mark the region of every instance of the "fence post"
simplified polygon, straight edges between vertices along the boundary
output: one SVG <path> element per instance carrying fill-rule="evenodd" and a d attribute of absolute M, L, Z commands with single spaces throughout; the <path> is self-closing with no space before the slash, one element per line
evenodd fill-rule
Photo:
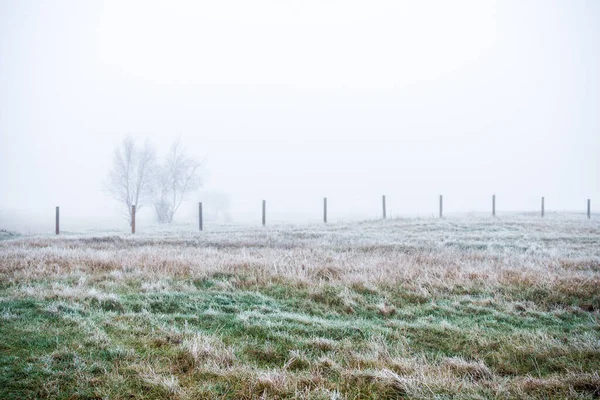
<path fill-rule="evenodd" d="M 324 197 L 323 200 L 323 219 L 324 223 L 327 223 L 327 197 Z"/>
<path fill-rule="evenodd" d="M 545 214 L 545 199 L 543 196 L 541 199 L 541 217 L 543 218 Z"/>
<path fill-rule="evenodd" d="M 60 232 L 59 225 L 59 206 L 56 206 L 55 215 L 55 231 L 56 235 L 59 235 L 59 230 Z"/>
<path fill-rule="evenodd" d="M 591 199 L 587 199 L 587 215 L 588 219 L 591 219 Z"/>
<path fill-rule="evenodd" d="M 134 234 L 135 234 L 135 221 L 136 205 L 132 205 L 131 214 L 131 233 Z"/>
<path fill-rule="evenodd" d="M 383 218 L 385 221 L 386 217 L 386 196 L 384 195 L 382 195 L 382 212 Z"/>
<path fill-rule="evenodd" d="M 443 218 L 443 195 L 440 194 L 439 197 L 439 217 L 442 218 Z"/>
<path fill-rule="evenodd" d="M 266 224 L 266 200 L 263 200 L 262 203 L 262 225 L 265 226 Z"/>
<path fill-rule="evenodd" d="M 496 198 L 495 193 L 492 197 L 492 216 L 495 217 L 496 215 Z"/>
<path fill-rule="evenodd" d="M 202 202 L 199 202 L 199 230 L 202 231 L 203 229 L 203 215 Z"/>

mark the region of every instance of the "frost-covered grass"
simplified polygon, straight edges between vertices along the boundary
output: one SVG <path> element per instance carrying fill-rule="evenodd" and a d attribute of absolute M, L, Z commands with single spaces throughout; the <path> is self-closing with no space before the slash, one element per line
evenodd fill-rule
<path fill-rule="evenodd" d="M 190 227 L 155 229 L 132 236 L 100 232 L 76 235 L 19 237 L 0 241 L 0 398 L 223 399 L 280 398 L 340 399 L 449 398 L 599 398 L 600 386 L 600 222 L 576 216 L 551 216 L 544 219 L 522 216 L 492 218 L 409 219 L 343 224 L 256 228 L 219 225 L 199 234 Z"/>

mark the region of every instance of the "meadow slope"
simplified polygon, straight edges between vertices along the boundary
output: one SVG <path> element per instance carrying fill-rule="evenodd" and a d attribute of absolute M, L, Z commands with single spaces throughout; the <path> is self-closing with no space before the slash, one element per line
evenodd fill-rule
<path fill-rule="evenodd" d="M 600 220 L 580 217 L 552 215 L 545 219 L 521 216 L 492 218 L 404 219 L 342 224 L 256 228 L 223 226 L 199 233 L 188 229 L 158 229 L 133 236 L 102 233 L 79 235 L 12 237 L 0 242 L 0 399 L 44 398 L 53 399 L 260 399 L 298 398 L 315 399 L 493 398 L 555 398 L 591 399 L 600 397 Z"/>

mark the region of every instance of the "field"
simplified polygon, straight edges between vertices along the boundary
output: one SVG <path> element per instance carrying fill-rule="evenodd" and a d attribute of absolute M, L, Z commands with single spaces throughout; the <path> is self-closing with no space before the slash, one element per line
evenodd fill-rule
<path fill-rule="evenodd" d="M 297 398 L 315 399 L 492 398 L 558 398 L 600 398 L 600 221 L 576 215 L 552 215 L 544 219 L 532 216 L 474 217 L 438 219 L 401 219 L 361 223 L 257 228 L 222 226 L 201 233 L 188 229 L 158 229 L 133 236 L 107 233 L 17 237 L 5 235 L 0 244 L 0 399 L 50 398 L 55 399 L 260 399 Z"/>

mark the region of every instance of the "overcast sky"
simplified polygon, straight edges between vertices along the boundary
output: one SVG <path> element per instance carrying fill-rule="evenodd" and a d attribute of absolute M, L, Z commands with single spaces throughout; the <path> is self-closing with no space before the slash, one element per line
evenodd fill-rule
<path fill-rule="evenodd" d="M 0 0 L 0 212 L 42 213 L 52 222 L 54 205 L 60 205 L 65 215 L 111 218 L 118 215 L 118 207 L 101 189 L 116 146 L 129 134 L 141 142 L 147 138 L 162 152 L 179 135 L 189 154 L 206 159 L 207 176 L 205 190 L 229 193 L 234 219 L 260 218 L 260 199 L 268 199 L 269 210 L 284 220 L 293 213 L 320 218 L 322 197 L 329 197 L 331 219 L 380 214 L 380 195 L 387 194 L 391 214 L 435 215 L 438 194 L 444 193 L 447 212 L 489 211 L 491 193 L 497 193 L 499 210 L 539 210 L 539 196 L 546 196 L 548 210 L 584 212 L 587 197 L 600 209 L 600 2 L 592 0 L 420 1 L 281 1 L 54 1 Z M 183 206 L 179 220 L 194 216 L 199 193 Z"/>

